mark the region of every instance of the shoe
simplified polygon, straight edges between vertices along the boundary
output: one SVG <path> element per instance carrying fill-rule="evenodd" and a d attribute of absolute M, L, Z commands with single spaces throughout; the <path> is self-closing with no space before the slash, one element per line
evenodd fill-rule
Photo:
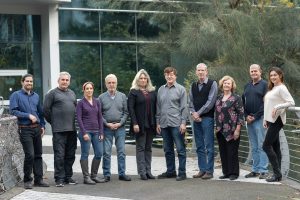
<path fill-rule="evenodd" d="M 264 173 L 260 173 L 259 178 L 260 179 L 265 179 L 270 175 L 266 172 L 262 172 Z"/>
<path fill-rule="evenodd" d="M 157 176 L 159 177 L 156 178 L 161 179 L 172 178 L 176 178 L 177 177 L 176 172 L 171 173 L 165 172 L 163 173 Z"/>
<path fill-rule="evenodd" d="M 148 179 L 155 179 L 155 175 L 154 177 L 151 173 L 147 173 L 146 175 Z"/>
<path fill-rule="evenodd" d="M 273 175 L 273 176 L 266 178 L 266 181 L 269 182 L 278 182 L 282 180 L 282 175 L 278 176 Z"/>
<path fill-rule="evenodd" d="M 91 181 L 92 180 L 96 183 L 102 183 L 109 182 L 104 179 L 105 178 L 100 178 L 96 176 L 97 177 L 91 177 Z"/>
<path fill-rule="evenodd" d="M 239 177 L 236 175 L 230 175 L 229 178 L 231 180 L 235 180 Z"/>
<path fill-rule="evenodd" d="M 91 185 L 95 185 L 96 183 L 96 182 L 92 180 L 89 176 L 84 176 L 83 180 L 84 178 L 83 182 L 84 184 Z"/>
<path fill-rule="evenodd" d="M 56 187 L 64 187 L 64 182 L 62 181 L 57 181 L 56 183 Z"/>
<path fill-rule="evenodd" d="M 250 172 L 249 174 L 245 175 L 245 178 L 251 178 L 256 177 L 260 175 L 260 173 L 254 172 Z"/>
<path fill-rule="evenodd" d="M 71 178 L 67 178 L 69 179 L 66 179 L 64 183 L 67 184 L 71 185 L 75 185 L 79 183 Z"/>
<path fill-rule="evenodd" d="M 41 180 L 39 181 L 34 183 L 34 186 L 37 187 L 49 187 L 49 184 L 44 182 L 45 181 Z"/>
<path fill-rule="evenodd" d="M 213 178 L 213 174 L 211 173 L 206 172 L 201 178 L 204 180 L 210 179 Z"/>
<path fill-rule="evenodd" d="M 32 189 L 33 187 L 31 182 L 24 182 L 24 189 Z"/>
<path fill-rule="evenodd" d="M 223 175 L 218 178 L 220 179 L 226 179 L 230 177 L 227 175 Z"/>
<path fill-rule="evenodd" d="M 110 176 L 104 176 L 104 178 L 103 178 L 105 182 L 109 182 L 110 180 Z"/>
<path fill-rule="evenodd" d="M 186 174 L 182 174 L 184 175 L 180 175 L 176 177 L 176 181 L 181 181 L 186 179 L 186 177 L 187 179 Z"/>
<path fill-rule="evenodd" d="M 201 177 L 205 175 L 205 172 L 203 172 L 199 171 L 197 174 L 193 175 L 193 178 L 203 178 Z"/>
<path fill-rule="evenodd" d="M 124 181 L 131 181 L 131 178 L 130 177 L 126 175 L 121 175 L 123 176 L 119 176 L 119 180 Z"/>
<path fill-rule="evenodd" d="M 148 180 L 148 179 L 147 175 L 143 174 L 140 175 L 141 180 Z"/>

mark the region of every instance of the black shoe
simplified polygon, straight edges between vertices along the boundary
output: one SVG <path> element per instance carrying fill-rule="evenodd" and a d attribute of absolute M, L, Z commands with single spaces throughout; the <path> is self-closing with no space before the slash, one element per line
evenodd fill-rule
<path fill-rule="evenodd" d="M 110 176 L 104 176 L 104 178 L 103 178 L 105 182 L 109 182 L 110 180 Z"/>
<path fill-rule="evenodd" d="M 269 182 L 278 182 L 282 180 L 282 175 L 278 176 L 273 175 L 273 176 L 266 178 L 266 181 Z"/>
<path fill-rule="evenodd" d="M 251 178 L 256 177 L 260 175 L 260 173 L 254 172 L 250 172 L 249 174 L 245 175 L 245 178 Z"/>
<path fill-rule="evenodd" d="M 143 174 L 140 175 L 141 180 L 148 180 L 148 179 L 147 175 Z"/>
<path fill-rule="evenodd" d="M 64 182 L 62 181 L 56 181 L 56 187 L 64 187 Z"/>
<path fill-rule="evenodd" d="M 159 177 L 156 178 L 161 179 L 172 178 L 176 178 L 177 177 L 176 172 L 171 173 L 165 172 L 163 173 L 157 176 Z"/>
<path fill-rule="evenodd" d="M 183 175 L 180 175 L 176 177 L 176 181 L 181 181 L 186 179 L 186 177 L 187 179 L 186 174 L 181 174 Z"/>
<path fill-rule="evenodd" d="M 223 175 L 218 178 L 220 179 L 226 179 L 230 177 L 227 175 Z"/>
<path fill-rule="evenodd" d="M 154 177 L 151 173 L 147 173 L 146 175 L 148 179 L 155 179 L 155 175 Z"/>
<path fill-rule="evenodd" d="M 123 176 L 119 176 L 119 180 L 124 181 L 131 181 L 131 178 L 130 177 L 126 175 L 121 175 Z"/>
<path fill-rule="evenodd" d="M 49 184 L 44 182 L 45 181 L 41 180 L 39 181 L 34 183 L 34 186 L 37 187 L 49 187 Z"/>
<path fill-rule="evenodd" d="M 31 182 L 24 182 L 24 189 L 32 189 L 33 187 Z"/>
<path fill-rule="evenodd" d="M 235 180 L 239 177 L 236 175 L 230 175 L 229 178 L 231 180 Z"/>
<path fill-rule="evenodd" d="M 64 181 L 65 184 L 74 185 L 78 184 L 79 183 L 71 178 L 69 178 Z"/>

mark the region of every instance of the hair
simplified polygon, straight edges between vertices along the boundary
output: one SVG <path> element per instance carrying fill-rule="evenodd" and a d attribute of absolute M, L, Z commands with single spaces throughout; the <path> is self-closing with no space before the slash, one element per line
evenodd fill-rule
<path fill-rule="evenodd" d="M 198 67 L 205 67 L 206 71 L 207 69 L 208 68 L 206 64 L 202 63 L 198 63 L 200 64 L 196 65 L 196 71 Z"/>
<path fill-rule="evenodd" d="M 219 87 L 222 91 L 223 89 L 223 85 L 224 81 L 231 80 L 232 82 L 232 87 L 231 92 L 235 92 L 234 91 L 236 88 L 237 87 L 235 82 L 233 78 L 231 76 L 225 75 L 224 77 L 220 79 L 219 83 Z"/>
<path fill-rule="evenodd" d="M 24 82 L 27 77 L 32 77 L 33 79 L 33 75 L 31 74 L 26 74 L 22 76 L 21 81 L 22 82 Z"/>
<path fill-rule="evenodd" d="M 251 64 L 249 68 L 250 69 L 252 67 L 258 67 L 259 70 L 262 71 L 261 67 L 259 66 L 261 65 L 255 64 Z"/>
<path fill-rule="evenodd" d="M 177 76 L 177 70 L 173 67 L 166 67 L 164 70 L 164 74 L 168 73 L 166 74 L 173 72 L 175 76 L 176 74 Z"/>
<path fill-rule="evenodd" d="M 112 74 L 108 74 L 105 78 L 105 84 L 109 78 L 112 78 L 116 79 L 116 83 L 117 82 L 117 78 L 116 75 Z"/>
<path fill-rule="evenodd" d="M 130 89 L 134 89 L 138 90 L 140 89 L 138 83 L 139 79 L 142 74 L 145 75 L 148 81 L 147 80 L 146 90 L 150 92 L 155 90 L 155 88 L 152 84 L 152 82 L 149 75 L 146 70 L 142 69 L 138 71 L 135 77 L 132 82 L 132 85 Z"/>
<path fill-rule="evenodd" d="M 89 82 L 85 82 L 82 86 L 82 87 L 83 92 L 88 84 L 92 85 L 93 90 L 94 89 L 94 85 L 93 82 L 87 81 Z"/>
<path fill-rule="evenodd" d="M 272 89 L 274 86 L 275 85 L 271 82 L 270 77 L 270 73 L 273 71 L 275 71 L 279 76 L 282 83 L 284 83 L 284 77 L 283 77 L 284 75 L 282 70 L 280 69 L 282 68 L 276 67 L 272 67 L 269 69 L 268 80 L 268 89 L 271 90 L 272 90 Z"/>
<path fill-rule="evenodd" d="M 61 77 L 62 76 L 66 75 L 70 78 L 68 79 L 71 79 L 71 77 L 70 73 L 69 73 L 65 71 L 59 73 L 59 76 L 58 81 Z"/>

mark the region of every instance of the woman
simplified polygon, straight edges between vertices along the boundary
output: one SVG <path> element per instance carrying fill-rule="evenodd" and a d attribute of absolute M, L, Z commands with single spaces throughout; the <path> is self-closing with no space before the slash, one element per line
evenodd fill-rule
<path fill-rule="evenodd" d="M 270 89 L 265 96 L 264 103 L 264 127 L 268 128 L 265 140 L 263 144 L 263 149 L 266 153 L 271 164 L 273 169 L 273 175 L 265 180 L 269 182 L 281 181 L 282 175 L 280 170 L 281 162 L 281 157 L 279 137 L 279 132 L 283 126 L 286 122 L 286 115 L 285 108 L 296 105 L 292 97 L 287 88 L 284 84 L 283 73 L 281 69 L 277 67 L 272 67 L 269 71 L 268 89 Z"/>
<path fill-rule="evenodd" d="M 77 114 L 77 120 L 80 130 L 80 132 L 78 136 L 81 143 L 81 157 L 80 161 L 83 175 L 84 179 L 84 184 L 88 184 L 93 185 L 97 183 L 101 183 L 105 181 L 97 177 L 97 175 L 102 155 L 103 149 L 103 142 L 102 144 L 103 136 L 103 123 L 100 103 L 97 99 L 93 97 L 94 85 L 92 82 L 85 82 L 82 87 L 84 95 L 83 99 L 79 101 L 76 108 Z M 89 176 L 88 163 L 88 159 L 90 147 L 91 143 L 94 151 L 94 156 L 91 167 L 91 176 Z"/>
<path fill-rule="evenodd" d="M 144 69 L 141 69 L 136 75 L 132 83 L 132 86 L 128 96 L 128 108 L 129 114 L 131 118 L 131 126 L 130 131 L 134 133 L 136 141 L 136 156 L 138 173 L 142 180 L 155 179 L 151 172 L 152 148 L 152 144 L 155 133 L 156 121 L 155 117 L 156 113 L 156 96 L 155 87 L 152 86 L 152 83 L 148 74 Z"/>
<path fill-rule="evenodd" d="M 229 76 L 224 76 L 219 82 L 219 86 L 223 93 L 218 95 L 216 103 L 216 110 L 215 114 L 216 120 L 216 135 L 218 142 L 219 146 L 219 150 L 222 164 L 222 168 L 223 176 L 218 177 L 221 179 L 229 178 L 230 180 L 234 180 L 238 178 L 239 174 L 239 168 L 238 151 L 240 139 L 240 133 L 241 127 L 244 122 L 244 111 L 241 97 L 234 93 L 236 86 L 235 82 L 233 78 Z"/>

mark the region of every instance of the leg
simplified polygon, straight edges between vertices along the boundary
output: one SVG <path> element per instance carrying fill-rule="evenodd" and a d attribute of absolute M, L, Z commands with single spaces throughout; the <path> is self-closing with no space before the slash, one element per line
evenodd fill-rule
<path fill-rule="evenodd" d="M 174 143 L 171 131 L 170 132 L 170 127 L 166 127 L 168 128 L 163 128 L 162 127 L 161 132 L 163 139 L 163 146 L 165 154 L 167 169 L 167 173 L 170 174 L 176 173 L 175 166 L 175 158 L 174 147 Z"/>
<path fill-rule="evenodd" d="M 230 175 L 229 172 L 228 166 L 227 153 L 227 149 L 226 142 L 227 142 L 221 132 L 218 132 L 216 136 L 217 136 L 218 143 L 219 147 L 219 151 L 222 165 L 222 171 L 224 176 L 228 176 Z"/>
<path fill-rule="evenodd" d="M 125 143 L 125 136 L 126 134 L 125 127 L 121 127 L 116 131 L 115 138 L 115 143 L 117 152 L 118 168 L 118 172 L 119 176 L 124 176 L 125 174 L 126 166 Z"/>
<path fill-rule="evenodd" d="M 209 117 L 204 117 L 202 120 L 202 127 L 204 135 L 204 140 L 207 157 L 206 166 L 206 172 L 209 173 L 213 174 L 214 170 L 214 119 Z"/>
<path fill-rule="evenodd" d="M 42 146 L 41 131 L 40 127 L 38 127 L 34 129 L 34 133 L 35 135 L 33 139 L 34 151 L 34 163 L 33 167 L 34 179 L 35 183 L 39 183 L 42 181 L 43 177 L 43 168 L 42 151 Z"/>
<path fill-rule="evenodd" d="M 145 153 L 145 160 L 146 168 L 146 172 L 148 175 L 152 175 L 151 170 L 152 154 L 152 146 L 154 134 L 154 131 L 151 129 L 146 129 L 146 136 Z"/>
<path fill-rule="evenodd" d="M 260 160 L 258 148 L 258 135 L 259 133 L 257 131 L 255 122 L 254 122 L 250 124 L 247 124 L 248 134 L 249 140 L 251 147 L 252 161 L 253 159 L 252 168 L 252 172 L 258 173 L 259 171 L 259 164 Z"/>
<path fill-rule="evenodd" d="M 141 175 L 146 175 L 146 170 L 145 153 L 145 149 L 147 133 L 146 132 L 142 133 L 141 132 L 137 134 L 136 135 L 136 158 L 138 174 Z"/>
<path fill-rule="evenodd" d="M 179 128 L 180 127 L 170 127 L 172 136 L 175 143 L 178 156 L 179 162 L 178 175 L 181 176 L 186 176 L 186 150 L 185 145 L 184 134 L 181 134 Z"/>
<path fill-rule="evenodd" d="M 239 176 L 239 166 L 238 151 L 240 139 L 240 137 L 236 140 L 231 140 L 227 142 L 227 158 L 229 175 L 232 175 Z"/>
<path fill-rule="evenodd" d="M 104 180 L 97 177 L 98 172 L 100 163 L 101 162 L 101 158 L 103 153 L 103 141 L 100 141 L 99 138 L 99 133 L 93 133 L 91 139 L 94 151 L 95 156 L 94 157 L 92 162 L 91 171 L 91 179 L 97 183 L 101 183 L 105 181 Z"/>
<path fill-rule="evenodd" d="M 260 173 L 268 173 L 268 167 L 269 161 L 267 156 L 263 149 L 262 150 L 264 139 L 265 141 L 266 131 L 262 124 L 263 124 L 263 118 L 262 118 L 259 120 L 255 121 L 255 125 L 257 130 L 257 139 L 258 143 L 259 161 L 258 168 Z"/>
<path fill-rule="evenodd" d="M 204 138 L 203 134 L 202 122 L 193 122 L 194 132 L 194 136 L 197 149 L 196 151 L 197 153 L 198 163 L 198 167 L 201 173 L 202 172 L 206 172 L 207 170 L 207 158 L 205 152 Z"/>
<path fill-rule="evenodd" d="M 108 128 L 106 126 L 104 129 L 104 135 L 103 150 L 104 148 L 103 155 L 103 161 L 102 165 L 103 169 L 103 175 L 106 177 L 110 177 L 111 175 L 111 171 L 110 173 L 111 167 L 111 161 L 112 145 L 114 132 Z"/>
<path fill-rule="evenodd" d="M 67 132 L 67 137 L 65 153 L 65 157 L 64 161 L 65 165 L 65 179 L 68 179 L 72 177 L 73 175 L 73 171 L 72 167 L 74 163 L 75 159 L 75 157 L 77 146 L 77 136 L 76 132 L 70 131 L 72 132 Z"/>
<path fill-rule="evenodd" d="M 65 150 L 66 134 L 63 133 L 65 132 L 53 132 L 53 139 L 52 137 L 53 142 L 54 160 L 54 178 L 56 182 L 61 181 L 63 182 L 65 178 L 64 161 L 65 154 Z"/>

